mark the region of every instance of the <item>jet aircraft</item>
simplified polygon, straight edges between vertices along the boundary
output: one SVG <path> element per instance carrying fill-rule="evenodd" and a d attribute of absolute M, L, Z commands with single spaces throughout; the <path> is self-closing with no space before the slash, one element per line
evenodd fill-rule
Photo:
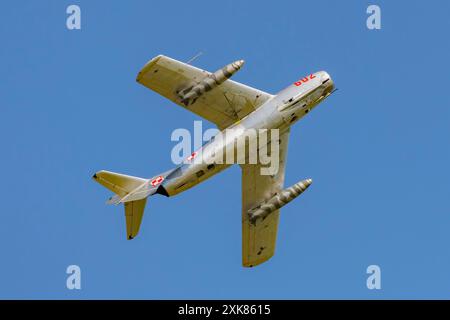
<path fill-rule="evenodd" d="M 228 143 L 232 143 L 234 148 L 236 140 L 249 129 L 279 129 L 278 170 L 273 174 L 261 174 L 262 163 L 241 163 L 242 175 L 242 261 L 243 267 L 253 267 L 266 261 L 274 255 L 280 212 L 280 208 L 295 198 L 308 188 L 312 181 L 311 179 L 302 180 L 290 187 L 284 189 L 285 166 L 290 127 L 307 114 L 334 91 L 334 84 L 329 74 L 324 71 L 315 72 L 304 76 L 274 95 L 228 79 L 243 66 L 244 60 L 238 60 L 212 73 L 160 54 L 148 62 L 137 75 L 137 82 L 165 97 L 180 106 L 213 123 L 222 131 L 233 129 L 236 134 L 230 142 L 223 143 L 223 139 L 213 139 L 197 150 L 181 164 L 172 169 L 148 179 L 121 174 L 103 170 L 95 173 L 93 179 L 116 194 L 108 200 L 109 204 L 125 204 L 126 234 L 128 239 L 132 239 L 138 234 L 148 196 L 158 194 L 170 197 L 187 190 L 231 166 L 229 163 L 216 163 L 204 160 L 214 156 L 218 149 L 229 147 Z M 200 154 L 204 157 L 202 161 L 193 161 Z"/>

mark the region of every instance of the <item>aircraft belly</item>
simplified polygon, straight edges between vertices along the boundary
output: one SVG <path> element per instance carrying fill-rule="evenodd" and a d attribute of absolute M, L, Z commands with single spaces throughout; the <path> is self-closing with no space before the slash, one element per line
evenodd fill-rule
<path fill-rule="evenodd" d="M 174 179 L 169 179 L 164 182 L 163 186 L 169 196 L 173 196 L 189 189 L 197 185 L 213 176 L 227 168 L 230 165 L 222 164 L 210 164 L 203 163 L 199 164 L 193 164 L 186 168 L 184 172 L 178 177 Z"/>

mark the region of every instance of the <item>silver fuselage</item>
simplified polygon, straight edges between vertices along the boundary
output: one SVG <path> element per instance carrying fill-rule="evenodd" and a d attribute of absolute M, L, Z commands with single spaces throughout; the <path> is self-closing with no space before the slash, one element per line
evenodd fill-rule
<path fill-rule="evenodd" d="M 225 139 L 234 148 L 236 140 L 248 129 L 279 129 L 281 133 L 288 129 L 290 126 L 299 120 L 327 97 L 334 90 L 334 84 L 328 73 L 321 71 L 303 78 L 281 91 L 247 116 L 226 129 L 228 135 L 231 131 L 234 139 Z M 169 174 L 160 186 L 162 193 L 168 196 L 173 196 L 194 186 L 218 173 L 231 165 L 226 163 L 218 163 L 212 164 L 208 159 L 212 158 L 217 152 L 218 148 L 229 148 L 230 146 L 224 145 L 222 140 L 213 138 L 200 149 L 196 151 L 196 154 L 201 154 L 203 161 L 195 161 L 192 159 L 186 161 L 175 169 Z"/>

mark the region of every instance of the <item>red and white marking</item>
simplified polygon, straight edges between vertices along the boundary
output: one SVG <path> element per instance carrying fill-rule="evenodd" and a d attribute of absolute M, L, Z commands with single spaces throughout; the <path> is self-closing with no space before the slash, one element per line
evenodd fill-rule
<path fill-rule="evenodd" d="M 159 176 L 155 178 L 150 182 L 152 186 L 156 186 L 160 184 L 164 181 L 164 177 L 163 176 Z"/>
<path fill-rule="evenodd" d="M 197 152 L 193 152 L 188 158 L 187 156 L 187 160 L 190 161 L 194 159 L 197 154 Z"/>
<path fill-rule="evenodd" d="M 309 77 L 305 77 L 294 83 L 295 86 L 299 86 L 303 84 L 301 83 L 304 83 L 308 82 L 308 81 L 313 79 L 317 77 L 316 76 L 312 74 L 310 74 Z"/>

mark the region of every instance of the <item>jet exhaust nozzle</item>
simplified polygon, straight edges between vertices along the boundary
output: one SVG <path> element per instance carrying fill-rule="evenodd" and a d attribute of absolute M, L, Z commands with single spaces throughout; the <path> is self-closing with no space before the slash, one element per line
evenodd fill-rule
<path fill-rule="evenodd" d="M 248 212 L 250 221 L 255 224 L 257 219 L 260 218 L 264 219 L 266 217 L 271 213 L 287 204 L 304 192 L 312 183 L 312 179 L 307 179 L 299 182 L 285 189 L 278 193 L 268 200 L 264 202 L 258 206 L 249 210 Z"/>

